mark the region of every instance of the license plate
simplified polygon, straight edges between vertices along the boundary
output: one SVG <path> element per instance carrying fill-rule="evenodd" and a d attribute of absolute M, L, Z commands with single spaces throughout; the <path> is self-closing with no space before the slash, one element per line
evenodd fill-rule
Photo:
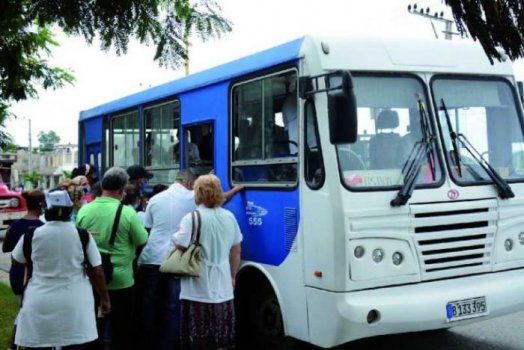
<path fill-rule="evenodd" d="M 461 320 L 481 316 L 487 314 L 488 310 L 485 296 L 473 298 L 455 301 L 447 303 L 446 308 L 447 318 L 448 322 L 458 321 Z"/>

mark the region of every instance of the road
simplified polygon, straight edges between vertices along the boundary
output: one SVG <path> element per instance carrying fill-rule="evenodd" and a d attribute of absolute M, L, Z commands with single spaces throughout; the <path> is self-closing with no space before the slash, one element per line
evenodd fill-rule
<path fill-rule="evenodd" d="M 407 350 L 456 350 L 520 350 L 524 349 L 524 334 L 522 331 L 522 325 L 524 325 L 524 312 L 520 312 L 515 314 L 481 322 L 472 325 L 456 327 L 448 330 L 405 334 L 378 337 L 356 341 L 348 345 L 336 348 L 336 350 L 394 350 L 398 349 Z M 303 346 L 302 349 L 314 349 L 316 348 Z"/>
<path fill-rule="evenodd" d="M 399 349 L 406 350 L 495 350 L 524 350 L 524 333 L 522 329 L 524 322 L 524 311 L 515 314 L 481 322 L 472 325 L 456 327 L 446 331 L 414 333 L 378 337 L 356 341 L 347 345 L 337 347 L 336 350 L 395 350 Z M 7 282 L 7 273 L 10 262 L 10 256 L 0 252 L 0 282 Z M 301 350 L 315 350 L 320 349 L 309 345 L 296 344 L 286 349 Z"/>

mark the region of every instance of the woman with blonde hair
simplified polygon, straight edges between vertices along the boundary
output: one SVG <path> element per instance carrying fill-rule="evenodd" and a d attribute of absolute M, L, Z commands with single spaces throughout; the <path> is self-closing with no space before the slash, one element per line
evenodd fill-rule
<path fill-rule="evenodd" d="M 221 207 L 224 197 L 220 181 L 215 175 L 210 174 L 199 177 L 194 184 L 195 202 L 198 206 L 195 214 L 191 213 L 186 215 L 181 221 L 179 229 L 174 235 L 174 239 L 177 249 L 185 249 L 191 244 L 192 222 L 192 216 L 200 216 L 200 225 L 201 233 L 200 240 L 202 261 L 201 266 L 201 272 L 199 277 L 186 277 L 181 280 L 181 349 L 206 349 L 235 347 L 235 325 L 233 295 L 236 274 L 239 268 L 242 236 L 237 221 L 231 212 Z"/>

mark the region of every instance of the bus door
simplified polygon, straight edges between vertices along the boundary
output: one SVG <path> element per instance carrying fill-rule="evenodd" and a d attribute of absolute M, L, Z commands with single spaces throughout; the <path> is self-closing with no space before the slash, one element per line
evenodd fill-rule
<path fill-rule="evenodd" d="M 86 162 L 95 166 L 97 170 L 98 169 L 101 169 L 102 163 L 102 147 L 101 143 L 97 143 L 95 144 L 87 145 L 86 148 Z"/>
<path fill-rule="evenodd" d="M 82 143 L 81 147 L 84 148 L 80 150 L 82 156 L 79 162 L 87 163 L 95 165 L 97 169 L 101 170 L 102 164 L 102 117 L 86 121 L 85 123 L 81 124 L 81 137 Z"/>
<path fill-rule="evenodd" d="M 252 80 L 242 81 L 234 85 L 231 92 L 232 96 L 230 146 L 231 157 L 230 180 L 231 185 L 243 185 L 245 189 L 241 196 L 235 196 L 227 206 L 236 216 L 243 236 L 242 249 L 242 259 L 277 266 L 281 265 L 289 256 L 298 256 L 296 241 L 299 220 L 298 163 L 299 153 L 298 132 L 299 128 L 298 97 L 298 81 L 296 69 L 292 68 L 279 72 L 270 72 Z"/>

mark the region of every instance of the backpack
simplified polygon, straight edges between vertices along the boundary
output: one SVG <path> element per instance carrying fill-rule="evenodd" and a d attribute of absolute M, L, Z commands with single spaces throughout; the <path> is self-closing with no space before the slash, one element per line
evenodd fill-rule
<path fill-rule="evenodd" d="M 23 254 L 26 260 L 27 278 L 24 286 L 24 290 L 29 280 L 32 276 L 33 269 L 33 265 L 31 257 L 32 249 L 32 241 L 35 231 L 37 227 L 30 227 L 24 235 L 23 240 Z M 87 254 L 87 247 L 90 239 L 89 236 L 90 235 L 88 231 L 84 229 L 77 227 L 77 231 L 79 235 L 82 247 L 84 258 L 83 264 L 84 269 L 85 274 L 88 268 L 92 267 L 88 259 Z"/>

